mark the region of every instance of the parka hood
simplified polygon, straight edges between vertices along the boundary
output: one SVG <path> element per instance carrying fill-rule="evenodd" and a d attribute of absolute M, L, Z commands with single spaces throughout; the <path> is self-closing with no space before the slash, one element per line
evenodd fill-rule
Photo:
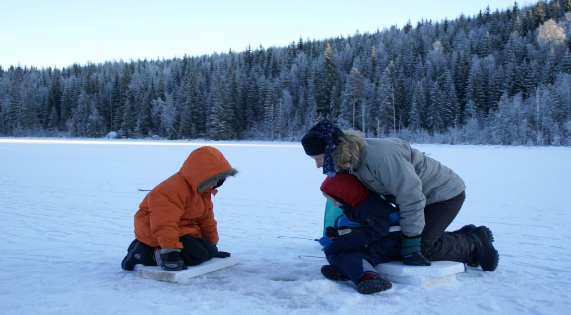
<path fill-rule="evenodd" d="M 190 186 L 196 191 L 200 193 L 207 189 L 213 184 L 229 176 L 235 176 L 237 172 L 229 163 L 218 149 L 208 146 L 207 146 L 194 149 L 183 164 L 179 172 Z"/>
<path fill-rule="evenodd" d="M 358 206 L 369 194 L 369 190 L 353 175 L 345 173 L 339 173 L 334 177 L 327 177 L 320 187 L 321 191 L 344 202 L 352 207 Z"/>

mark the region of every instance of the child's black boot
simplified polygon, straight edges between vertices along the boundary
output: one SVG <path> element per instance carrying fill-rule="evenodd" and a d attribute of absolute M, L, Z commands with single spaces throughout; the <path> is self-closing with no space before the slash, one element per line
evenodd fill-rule
<path fill-rule="evenodd" d="M 391 288 L 392 284 L 388 281 L 384 279 L 380 278 L 379 274 L 373 273 L 367 273 L 361 277 L 358 282 L 357 287 L 357 291 L 362 294 L 371 294 L 387 290 Z"/>
<path fill-rule="evenodd" d="M 332 265 L 325 265 L 321 267 L 321 272 L 327 279 L 337 281 L 345 281 L 349 280 L 349 278 L 339 270 L 336 266 Z"/>
<path fill-rule="evenodd" d="M 146 266 L 152 266 L 157 264 L 153 257 L 154 253 L 154 248 L 136 240 L 134 240 L 128 248 L 128 253 L 123 260 L 121 266 L 123 270 L 132 271 L 136 264 L 142 264 Z"/>

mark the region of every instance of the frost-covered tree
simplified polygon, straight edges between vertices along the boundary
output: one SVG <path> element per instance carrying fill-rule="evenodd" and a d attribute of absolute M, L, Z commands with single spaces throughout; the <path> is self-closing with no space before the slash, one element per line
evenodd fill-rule
<path fill-rule="evenodd" d="M 351 128 L 355 129 L 355 123 L 356 111 L 360 105 L 364 105 L 361 102 L 364 96 L 364 80 L 360 72 L 355 68 L 353 68 L 350 73 L 348 77 L 346 87 L 344 92 L 343 107 L 344 109 L 351 108 Z M 364 123 L 362 123 L 363 130 L 365 127 Z M 362 116 L 364 120 L 364 116 L 362 115 Z"/>
<path fill-rule="evenodd" d="M 543 24 L 539 26 L 538 30 L 537 41 L 540 45 L 545 46 L 553 46 L 560 45 L 564 44 L 567 38 L 563 28 L 559 27 L 556 21 L 550 19 Z"/>
<path fill-rule="evenodd" d="M 342 128 L 357 127 L 370 136 L 401 136 L 413 141 L 563 145 L 570 143 L 571 108 L 568 96 L 569 84 L 565 76 L 571 74 L 571 1 L 542 1 L 520 8 L 516 2 L 510 9 L 491 11 L 488 7 L 472 14 L 442 21 L 421 20 L 413 27 L 409 22 L 402 28 L 393 26 L 382 31 L 316 40 L 300 40 L 281 47 L 247 47 L 244 51 L 158 60 L 144 60 L 80 64 L 59 69 L 12 66 L 0 69 L 0 135 L 67 136 L 97 137 L 119 130 L 119 136 L 132 138 L 154 136 L 176 139 L 270 139 L 297 140 L 320 119 L 329 118 Z M 506 132 L 506 121 L 515 126 Z"/>
<path fill-rule="evenodd" d="M 331 111 L 330 107 L 331 101 L 334 96 L 332 93 L 333 88 L 338 82 L 338 70 L 334 58 L 334 53 L 331 45 L 327 42 L 324 52 L 323 62 L 317 76 L 315 78 L 315 92 L 316 96 L 315 98 L 318 114 L 325 117 L 329 115 Z"/>

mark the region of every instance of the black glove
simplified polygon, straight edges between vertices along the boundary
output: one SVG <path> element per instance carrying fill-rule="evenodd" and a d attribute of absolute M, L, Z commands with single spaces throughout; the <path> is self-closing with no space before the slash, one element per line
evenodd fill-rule
<path fill-rule="evenodd" d="M 403 235 L 401 239 L 401 248 L 400 252 L 402 261 L 405 265 L 424 266 L 430 266 L 431 262 L 422 255 L 421 250 L 421 240 L 420 236 L 414 237 L 407 237 Z"/>
<path fill-rule="evenodd" d="M 168 271 L 179 271 L 187 268 L 184 264 L 184 262 L 180 256 L 180 253 L 177 251 L 173 251 L 166 253 L 162 253 L 160 254 L 162 262 L 161 264 L 161 268 Z"/>
<path fill-rule="evenodd" d="M 405 255 L 401 257 L 402 261 L 405 265 L 422 266 L 430 266 L 431 262 L 427 259 L 420 252 L 416 252 L 411 254 Z"/>
<path fill-rule="evenodd" d="M 231 253 L 222 251 L 218 251 L 216 255 L 214 257 L 222 258 L 226 258 L 231 256 Z"/>
<path fill-rule="evenodd" d="M 327 226 L 325 230 L 324 236 L 331 237 L 338 237 L 339 235 L 337 228 L 331 226 Z"/>

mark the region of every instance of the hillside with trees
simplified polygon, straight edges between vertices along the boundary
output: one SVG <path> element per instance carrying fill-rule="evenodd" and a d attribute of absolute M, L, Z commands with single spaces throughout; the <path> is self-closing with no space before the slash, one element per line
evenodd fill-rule
<path fill-rule="evenodd" d="M 516 1 L 512 7 L 492 12 L 487 8 L 471 16 L 460 15 L 453 20 L 409 22 L 401 28 L 395 26 L 374 32 L 319 40 L 299 39 L 284 47 L 247 47 L 245 51 L 157 60 L 118 61 L 84 65 L 74 64 L 61 69 L 13 66 L 0 70 L 0 137 L 103 137 L 111 133 L 121 138 L 143 138 L 237 140 L 243 139 L 296 141 L 321 118 L 328 118 L 341 127 L 362 130 L 367 137 L 398 137 L 417 143 L 430 143 L 570 146 L 571 140 L 571 0 L 551 0 L 520 8 Z"/>

